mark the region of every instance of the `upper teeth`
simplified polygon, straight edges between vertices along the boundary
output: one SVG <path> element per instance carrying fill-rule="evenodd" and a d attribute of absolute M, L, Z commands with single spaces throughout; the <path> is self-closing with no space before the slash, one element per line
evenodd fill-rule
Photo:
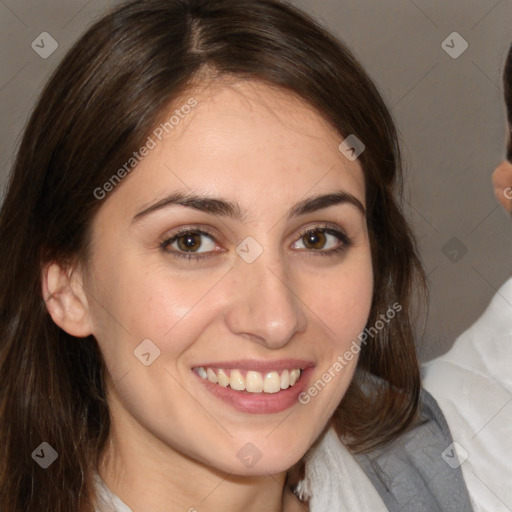
<path fill-rule="evenodd" d="M 226 387 L 229 385 L 232 389 L 240 391 L 244 390 L 254 393 L 275 393 L 294 385 L 302 374 L 300 369 L 283 370 L 280 375 L 277 371 L 268 372 L 264 374 L 257 371 L 247 371 L 244 377 L 241 370 L 234 369 L 230 370 L 211 368 L 198 367 L 194 369 L 199 376 L 221 386 Z"/>

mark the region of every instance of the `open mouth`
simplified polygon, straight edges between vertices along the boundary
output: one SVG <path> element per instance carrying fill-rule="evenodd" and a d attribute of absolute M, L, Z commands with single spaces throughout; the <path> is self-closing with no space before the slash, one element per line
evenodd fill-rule
<path fill-rule="evenodd" d="M 263 393 L 274 394 L 293 386 L 298 382 L 302 373 L 303 369 L 297 368 L 286 369 L 281 371 L 272 371 L 263 373 L 258 371 L 248 370 L 196 367 L 192 369 L 203 379 L 223 387 L 229 387 L 236 391 L 245 391 L 249 393 Z"/>

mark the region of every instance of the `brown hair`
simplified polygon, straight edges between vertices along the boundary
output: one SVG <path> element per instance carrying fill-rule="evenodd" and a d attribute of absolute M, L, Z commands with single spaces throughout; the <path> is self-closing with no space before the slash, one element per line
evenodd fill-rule
<path fill-rule="evenodd" d="M 503 76 L 504 94 L 507 111 L 507 116 L 509 128 L 508 146 L 507 153 L 507 159 L 512 163 L 512 44 L 509 50 L 505 64 Z"/>
<path fill-rule="evenodd" d="M 373 326 L 392 304 L 399 303 L 403 310 L 363 346 L 355 377 L 332 419 L 338 431 L 352 451 L 366 451 L 393 440 L 411 424 L 418 407 L 420 382 L 410 317 L 410 297 L 415 276 L 423 277 L 413 238 L 396 199 L 401 193 L 400 154 L 393 120 L 374 84 L 347 49 L 305 14 L 277 0 L 149 0 L 128 2 L 97 21 L 69 51 L 45 87 L 26 128 L 11 176 L 0 216 L 0 330 L 2 337 L 0 344 L 0 500 L 2 512 L 63 511 L 91 510 L 93 492 L 89 478 L 109 435 L 110 421 L 104 386 L 105 365 L 94 337 L 75 338 L 58 327 L 49 316 L 41 291 L 40 272 L 43 264 L 54 261 L 70 264 L 87 261 L 91 222 L 102 203 L 93 194 L 144 142 L 168 104 L 184 93 L 201 71 L 207 68 L 211 77 L 229 75 L 248 80 L 260 80 L 297 94 L 320 112 L 343 137 L 354 134 L 367 146 L 359 158 L 365 173 L 367 212 L 374 272 L 374 298 L 367 326 Z M 45 471 L 30 456 L 42 442 L 48 442 L 58 453 L 58 459 Z"/>

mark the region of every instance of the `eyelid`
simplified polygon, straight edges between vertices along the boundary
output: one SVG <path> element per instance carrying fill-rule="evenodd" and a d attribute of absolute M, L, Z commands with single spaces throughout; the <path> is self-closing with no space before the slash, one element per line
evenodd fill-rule
<path fill-rule="evenodd" d="M 307 233 L 316 229 L 320 230 L 325 229 L 330 229 L 334 231 L 342 233 L 346 235 L 345 231 L 342 227 L 337 224 L 328 222 L 318 222 L 306 226 L 299 231 L 299 236 L 302 236 Z"/>
<path fill-rule="evenodd" d="M 200 233 L 205 235 L 209 237 L 218 243 L 218 239 L 224 240 L 224 238 L 214 230 L 208 226 L 204 225 L 196 224 L 198 225 L 190 225 L 179 228 L 173 231 L 168 231 L 160 237 L 160 243 L 168 242 L 168 241 L 187 234 L 192 233 Z"/>

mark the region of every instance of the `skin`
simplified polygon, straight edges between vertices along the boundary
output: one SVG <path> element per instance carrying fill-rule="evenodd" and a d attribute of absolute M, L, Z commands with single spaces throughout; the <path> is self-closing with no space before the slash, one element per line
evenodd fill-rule
<path fill-rule="evenodd" d="M 288 220 L 286 214 L 294 204 L 312 196 L 344 190 L 365 206 L 365 185 L 359 161 L 350 162 L 337 150 L 342 138 L 312 107 L 292 95 L 257 82 L 217 81 L 189 92 L 199 103 L 107 198 L 93 221 L 92 254 L 87 264 L 69 271 L 54 262 L 43 270 L 43 292 L 54 321 L 73 336 L 95 335 L 108 368 L 107 387 L 112 426 L 108 447 L 102 455 L 99 472 L 111 490 L 134 510 L 178 511 L 270 511 L 305 510 L 284 487 L 287 470 L 296 463 L 321 434 L 348 387 L 357 363 L 357 355 L 307 406 L 297 403 L 281 413 L 249 414 L 235 409 L 209 393 L 191 369 L 197 363 L 239 359 L 273 360 L 295 357 L 313 362 L 312 384 L 348 349 L 367 323 L 373 291 L 371 254 L 364 213 L 351 203 L 338 204 Z M 247 213 L 244 222 L 179 206 L 158 210 L 132 223 L 135 214 L 177 190 L 228 199 Z M 216 240 L 203 237 L 200 251 L 212 251 L 209 259 L 196 261 L 177 258 L 160 247 L 161 240 L 188 226 L 206 228 Z M 344 231 L 353 242 L 341 252 L 322 256 L 317 249 L 329 251 L 344 244 L 331 235 L 311 249 L 301 231 L 327 222 Z M 160 357 L 146 367 L 132 353 L 143 339 L 150 339 L 160 349 Z M 247 263 L 236 252 L 237 245 L 251 235 L 264 250 L 253 263 Z M 236 454 L 248 442 L 256 446 L 262 457 L 253 467 L 245 467 Z M 169 117 L 185 100 L 170 107 Z"/>
<path fill-rule="evenodd" d="M 512 214 L 512 162 L 507 159 L 505 159 L 496 167 L 492 175 L 492 182 L 495 195 L 498 201 L 509 214 Z M 507 139 L 508 149 L 507 153 L 511 153 L 510 149 L 512 142 L 511 138 L 512 136 L 512 127 L 507 123 Z M 512 105 L 506 104 L 507 110 L 509 113 L 512 109 Z"/>
<path fill-rule="evenodd" d="M 508 213 L 512 214 L 512 163 L 507 160 L 503 160 L 493 173 L 492 180 L 495 195 L 499 202 Z"/>

